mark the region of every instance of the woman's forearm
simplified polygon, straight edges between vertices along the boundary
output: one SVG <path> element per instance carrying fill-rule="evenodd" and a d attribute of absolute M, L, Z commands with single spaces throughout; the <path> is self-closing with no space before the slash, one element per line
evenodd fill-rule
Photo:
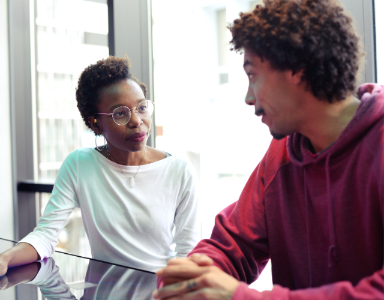
<path fill-rule="evenodd" d="M 13 247 L 0 254 L 0 259 L 4 262 L 10 267 L 27 264 L 41 259 L 34 247 L 29 244 L 25 243 L 21 243 Z"/>

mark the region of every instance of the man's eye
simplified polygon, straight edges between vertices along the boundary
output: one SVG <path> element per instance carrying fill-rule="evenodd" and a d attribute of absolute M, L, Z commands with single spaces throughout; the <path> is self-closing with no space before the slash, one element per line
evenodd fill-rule
<path fill-rule="evenodd" d="M 138 109 L 139 112 L 143 112 L 143 111 L 147 110 L 147 106 L 143 105 L 141 106 L 139 106 Z"/>

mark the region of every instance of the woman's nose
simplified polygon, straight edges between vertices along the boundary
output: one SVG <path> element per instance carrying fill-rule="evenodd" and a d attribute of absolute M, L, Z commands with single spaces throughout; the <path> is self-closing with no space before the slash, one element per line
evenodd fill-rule
<path fill-rule="evenodd" d="M 142 120 L 136 110 L 132 110 L 134 111 L 131 111 L 131 115 L 130 119 L 128 123 L 129 127 L 136 127 L 140 126 L 140 125 L 142 122 Z"/>

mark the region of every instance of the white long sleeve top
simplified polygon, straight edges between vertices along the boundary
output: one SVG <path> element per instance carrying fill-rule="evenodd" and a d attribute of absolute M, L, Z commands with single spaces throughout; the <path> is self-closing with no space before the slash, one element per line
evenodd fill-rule
<path fill-rule="evenodd" d="M 140 269 L 155 271 L 164 266 L 170 258 L 187 255 L 199 241 L 197 210 L 198 200 L 196 190 L 197 179 L 194 170 L 187 162 L 171 156 L 153 163 L 141 166 L 135 178 L 135 186 L 130 189 L 127 176 L 133 176 L 138 171 L 138 166 L 123 166 L 110 161 L 93 148 L 81 148 L 69 154 L 60 168 L 51 197 L 36 228 L 21 241 L 32 245 L 43 259 L 51 256 L 58 241 L 58 237 L 74 207 L 81 208 L 84 227 L 89 240 L 93 258 Z M 174 242 L 176 246 L 175 251 L 170 248 Z M 175 227 L 175 235 L 171 233 Z"/>

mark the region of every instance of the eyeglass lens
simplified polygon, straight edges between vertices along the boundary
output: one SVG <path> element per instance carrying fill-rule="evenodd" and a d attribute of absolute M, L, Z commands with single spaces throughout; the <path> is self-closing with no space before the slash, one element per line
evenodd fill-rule
<path fill-rule="evenodd" d="M 112 116 L 115 122 L 120 125 L 124 125 L 128 123 L 130 119 L 131 115 L 131 113 L 130 109 L 124 106 L 115 109 Z M 153 114 L 154 108 L 154 107 L 153 103 L 149 100 L 145 100 L 145 101 L 140 102 L 136 110 L 137 114 L 139 115 L 141 119 L 145 119 L 149 118 Z"/>

